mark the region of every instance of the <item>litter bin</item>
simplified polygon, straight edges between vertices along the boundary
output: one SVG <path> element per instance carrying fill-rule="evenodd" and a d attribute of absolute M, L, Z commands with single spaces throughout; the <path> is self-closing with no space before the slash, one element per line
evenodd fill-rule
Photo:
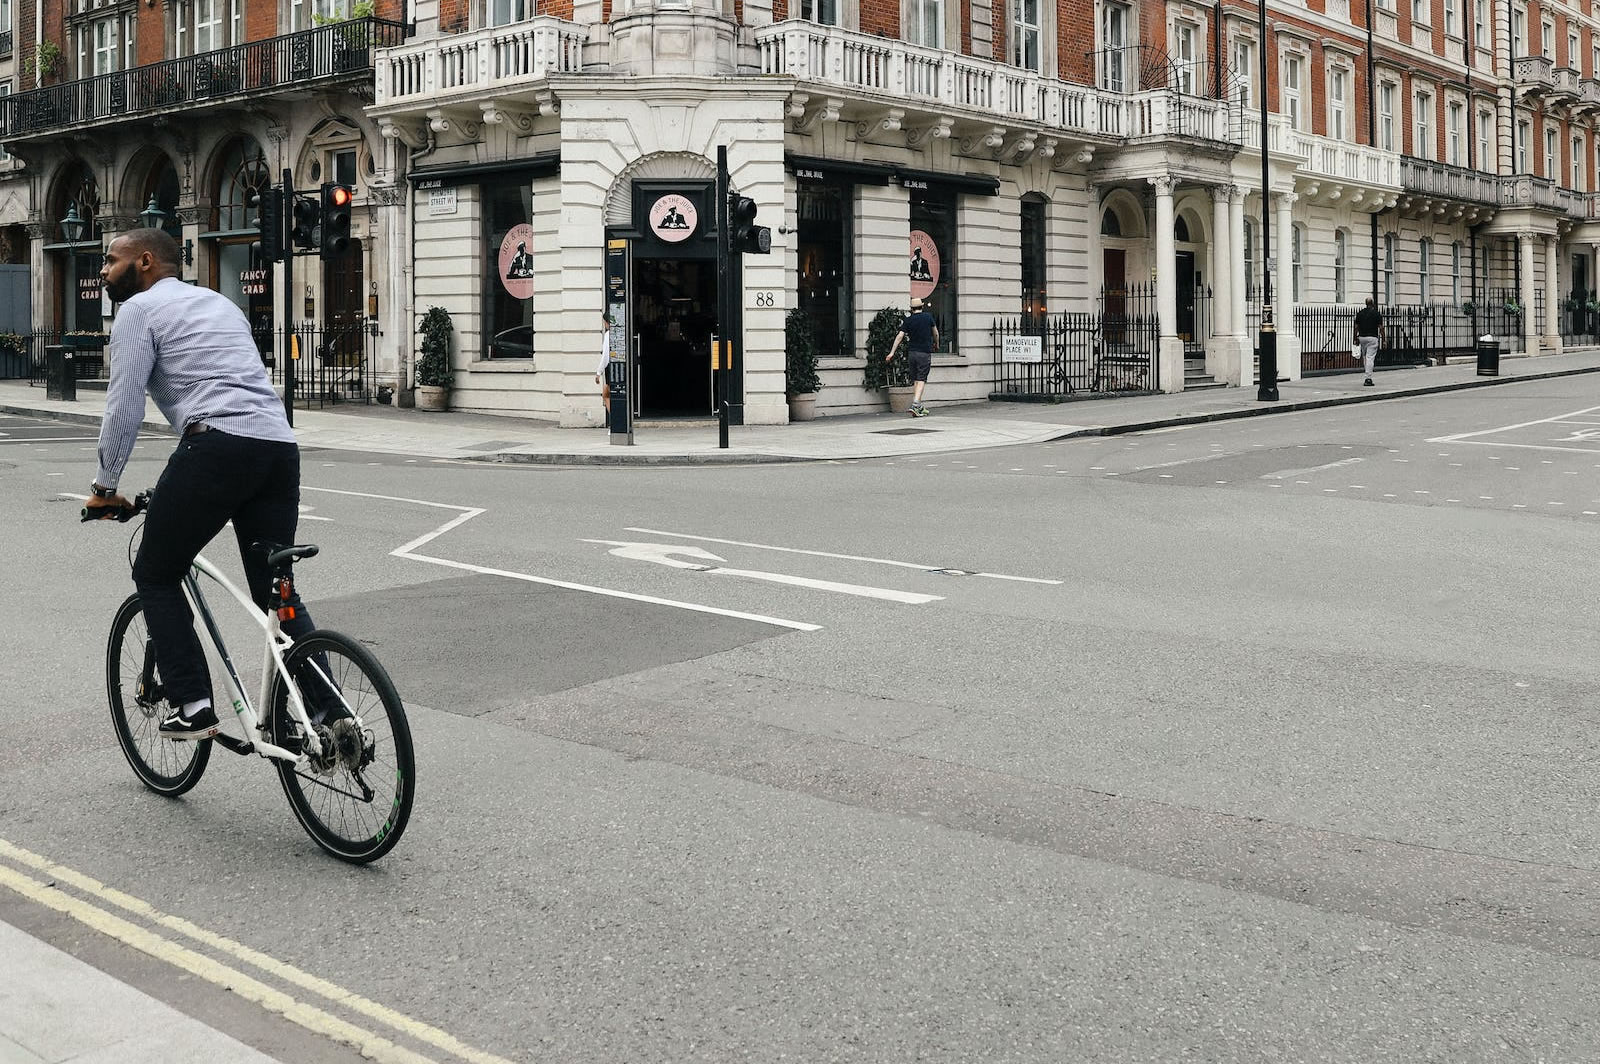
<path fill-rule="evenodd" d="M 76 371 L 73 352 L 60 345 L 48 345 L 46 349 L 47 399 L 70 401 L 76 401 Z"/>
<path fill-rule="evenodd" d="M 1486 334 L 1478 339 L 1476 347 L 1478 376 L 1499 376 L 1499 368 L 1500 350 L 1497 340 L 1491 335 Z"/>

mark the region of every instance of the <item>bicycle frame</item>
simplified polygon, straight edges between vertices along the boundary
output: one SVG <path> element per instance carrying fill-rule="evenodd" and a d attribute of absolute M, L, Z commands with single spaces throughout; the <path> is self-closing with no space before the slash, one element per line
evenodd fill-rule
<path fill-rule="evenodd" d="M 203 620 L 207 636 L 223 662 L 232 705 L 247 737 L 242 741 L 222 732 L 213 738 L 224 747 L 238 754 L 257 753 L 262 756 L 294 762 L 322 756 L 322 746 L 303 703 L 298 687 L 289 677 L 283 655 L 295 642 L 282 632 L 277 611 L 262 612 L 250 598 L 202 556 L 197 556 L 183 579 L 185 594 L 195 615 Z M 264 640 L 259 706 L 268 707 L 273 678 L 281 675 L 286 689 L 288 710 L 301 726 L 305 736 L 306 750 L 298 754 L 268 742 L 268 727 L 247 694 L 200 587 L 196 574 L 203 574 L 228 592 L 263 630 Z"/>

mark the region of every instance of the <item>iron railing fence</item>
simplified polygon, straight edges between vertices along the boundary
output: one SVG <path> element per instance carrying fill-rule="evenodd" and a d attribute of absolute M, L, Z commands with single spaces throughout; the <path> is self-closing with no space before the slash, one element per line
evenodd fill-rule
<path fill-rule="evenodd" d="M 1600 293 L 1586 289 L 1577 289 L 1568 292 L 1562 299 L 1560 306 L 1559 331 L 1564 346 L 1586 346 L 1600 344 Z"/>
<path fill-rule="evenodd" d="M 216 98 L 270 94 L 293 90 L 321 80 L 363 74 L 370 82 L 373 49 L 397 46 L 406 38 L 406 25 L 365 16 L 274 37 L 0 97 L 0 138 L 20 138 L 64 128 L 161 111 Z"/>
<path fill-rule="evenodd" d="M 1112 301 L 1110 308 L 1097 313 L 1077 312 L 995 318 L 991 330 L 995 386 L 990 399 L 1014 400 L 1027 399 L 1049 400 L 1078 394 L 1143 393 L 1159 391 L 1159 321 L 1153 316 L 1126 312 Z M 1008 350 L 1007 339 L 1035 339 L 1038 343 L 1015 345 L 1025 350 Z"/>
<path fill-rule="evenodd" d="M 1212 336 L 1213 292 L 1209 285 L 1194 285 L 1186 289 L 1180 286 L 1176 302 L 1176 333 L 1184 341 L 1186 357 L 1204 357 L 1206 341 Z M 1155 283 L 1141 283 L 1114 288 L 1102 286 L 1095 304 L 1099 313 L 1159 319 L 1158 287 Z"/>
<path fill-rule="evenodd" d="M 300 358 L 286 359 L 286 329 L 256 329 L 252 331 L 273 385 L 281 391 L 285 385 L 285 365 L 293 362 L 296 406 L 319 407 L 332 403 L 371 401 L 374 390 L 370 371 L 377 339 L 361 325 L 303 323 L 292 330 L 299 341 Z M 10 348 L 0 344 L 0 379 L 28 379 L 32 386 L 44 386 L 47 380 L 49 347 L 61 344 L 60 330 L 37 330 L 22 337 L 22 352 L 12 355 Z M 74 376 L 81 381 L 107 378 L 108 370 L 104 349 L 74 349 Z"/>

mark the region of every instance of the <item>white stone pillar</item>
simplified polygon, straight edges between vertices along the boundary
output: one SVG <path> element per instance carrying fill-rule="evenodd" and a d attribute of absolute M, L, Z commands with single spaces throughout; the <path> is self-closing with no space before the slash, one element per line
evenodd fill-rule
<path fill-rule="evenodd" d="M 1230 336 L 1233 332 L 1232 319 L 1232 259 L 1235 253 L 1230 239 L 1229 188 L 1225 186 L 1214 186 L 1211 191 L 1213 211 L 1211 257 L 1209 272 L 1212 279 L 1212 305 L 1211 338 Z"/>
<path fill-rule="evenodd" d="M 1558 239 L 1555 235 L 1545 236 L 1544 273 L 1543 287 L 1545 295 L 1543 353 L 1561 354 L 1562 346 L 1559 321 L 1561 293 L 1558 281 L 1559 270 L 1558 257 Z"/>
<path fill-rule="evenodd" d="M 1245 270 L 1244 189 L 1239 186 L 1229 186 L 1230 247 L 1233 251 L 1231 266 L 1232 327 L 1237 353 L 1237 368 L 1227 378 L 1230 383 L 1243 387 L 1254 385 L 1254 339 L 1249 336 L 1248 301 L 1248 288 Z"/>
<path fill-rule="evenodd" d="M 1177 315 L 1174 222 L 1174 179 L 1169 176 L 1148 178 L 1156 192 L 1156 258 L 1157 310 L 1159 318 L 1159 371 L 1161 390 L 1168 392 L 1182 391 L 1184 384 L 1184 343 L 1176 331 Z"/>
<path fill-rule="evenodd" d="M 1281 193 L 1276 196 L 1274 234 L 1277 251 L 1277 273 L 1274 296 L 1274 319 L 1277 332 L 1277 354 L 1279 380 L 1299 380 L 1301 376 L 1301 347 L 1295 325 L 1295 295 L 1293 287 L 1293 219 L 1292 208 L 1298 197 L 1293 193 Z"/>
<path fill-rule="evenodd" d="M 1535 295 L 1533 233 L 1525 231 L 1516 234 L 1519 252 L 1520 278 L 1518 300 L 1522 308 L 1521 324 L 1526 354 L 1531 357 L 1539 354 L 1539 324 L 1535 319 Z"/>

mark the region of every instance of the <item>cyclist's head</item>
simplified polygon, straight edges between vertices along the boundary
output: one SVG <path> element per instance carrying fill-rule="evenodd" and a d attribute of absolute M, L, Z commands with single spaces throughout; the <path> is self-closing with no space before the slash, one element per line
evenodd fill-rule
<path fill-rule="evenodd" d="M 162 230 L 153 228 L 142 228 L 123 233 L 113 240 L 106 254 L 100 276 L 112 301 L 122 302 L 146 290 L 161 279 L 178 276 L 181 272 L 181 250 L 175 239 Z"/>

